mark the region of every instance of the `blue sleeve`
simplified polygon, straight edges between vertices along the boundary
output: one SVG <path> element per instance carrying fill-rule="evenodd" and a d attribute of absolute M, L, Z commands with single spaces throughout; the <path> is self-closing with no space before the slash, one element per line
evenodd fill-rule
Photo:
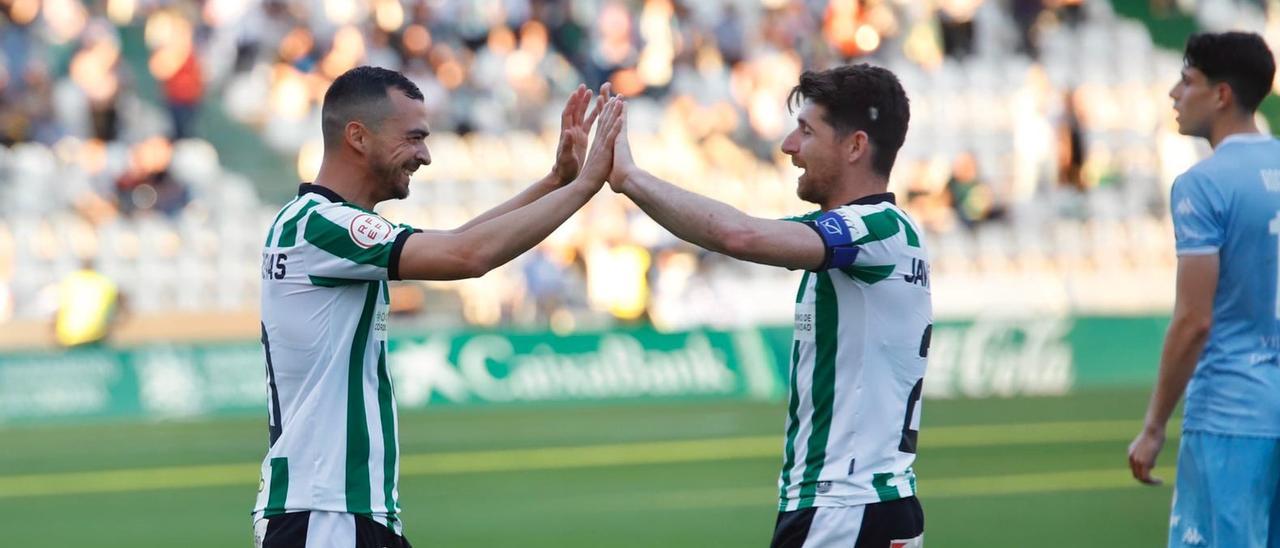
<path fill-rule="evenodd" d="M 1177 255 L 1195 255 L 1216 253 L 1222 245 L 1224 238 L 1223 212 L 1225 211 L 1225 199 L 1209 179 L 1199 174 L 1188 172 L 1175 179 L 1171 192 L 1170 206 L 1175 235 Z"/>

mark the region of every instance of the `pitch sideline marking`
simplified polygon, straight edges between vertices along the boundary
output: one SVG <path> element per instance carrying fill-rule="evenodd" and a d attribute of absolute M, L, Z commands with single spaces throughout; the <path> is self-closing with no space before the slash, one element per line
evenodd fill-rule
<path fill-rule="evenodd" d="M 540 470 L 771 458 L 781 454 L 781 436 L 770 435 L 694 440 L 646 442 L 582 446 L 418 454 L 401 456 L 401 477 L 413 476 Z M 0 476 L 0 499 L 35 496 L 127 492 L 252 484 L 259 476 L 259 463 L 181 466 Z M 1140 428 L 1140 422 L 1110 420 L 963 426 L 931 427 L 924 432 L 921 442 L 924 448 L 974 447 L 1055 443 L 1072 443 L 1126 440 Z M 930 480 L 935 489 L 949 481 L 975 481 L 989 486 L 974 485 L 975 489 L 991 489 L 1003 484 L 999 477 L 938 479 Z M 1084 471 L 1095 474 L 1112 471 Z"/>

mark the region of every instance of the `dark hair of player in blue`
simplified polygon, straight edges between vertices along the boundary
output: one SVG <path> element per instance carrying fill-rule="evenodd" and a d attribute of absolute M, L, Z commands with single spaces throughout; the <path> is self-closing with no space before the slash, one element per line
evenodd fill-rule
<path fill-rule="evenodd" d="M 897 77 L 889 70 L 867 64 L 859 64 L 838 67 L 821 71 L 805 71 L 800 77 L 799 84 L 792 89 L 788 97 L 788 106 L 800 106 L 802 100 L 808 100 L 824 107 L 826 111 L 825 122 L 833 127 L 839 137 L 843 138 L 856 131 L 865 131 L 873 145 L 871 153 L 872 168 L 877 174 L 888 177 L 905 138 L 910 117 L 909 100 Z"/>
<path fill-rule="evenodd" d="M 1253 113 L 1271 90 L 1275 73 L 1275 60 L 1264 40 L 1258 34 L 1239 32 L 1199 33 L 1191 35 L 1187 40 L 1184 53 L 1185 66 L 1197 69 L 1206 75 L 1211 83 L 1228 83 L 1235 97 L 1238 107 L 1247 113 Z"/>
<path fill-rule="evenodd" d="M 326 147 L 341 143 L 345 126 L 351 121 L 359 121 L 376 131 L 391 110 L 389 91 L 394 88 L 413 100 L 424 101 L 424 96 L 416 85 L 399 72 L 372 66 L 361 66 L 349 70 L 335 79 L 325 93 L 322 109 L 322 134 Z"/>

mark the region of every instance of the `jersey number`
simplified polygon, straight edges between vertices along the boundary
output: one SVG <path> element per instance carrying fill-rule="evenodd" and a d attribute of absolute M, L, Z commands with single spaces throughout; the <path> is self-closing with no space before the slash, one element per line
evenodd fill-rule
<path fill-rule="evenodd" d="M 899 451 L 913 454 L 917 453 L 918 430 L 910 428 L 913 419 L 917 405 L 921 398 L 922 392 L 923 379 L 919 379 L 914 385 L 907 402 L 906 412 L 902 429 L 902 434 L 899 447 Z"/>
<path fill-rule="evenodd" d="M 1280 267 L 1277 268 L 1276 293 L 1276 305 L 1275 314 L 1277 319 L 1280 319 Z M 1273 218 L 1269 224 L 1269 233 L 1272 234 L 1280 235 L 1280 211 L 1278 211 L 1275 218 Z M 1280 240 L 1278 240 L 1278 250 L 1280 250 Z M 1280 257 L 1280 251 L 1278 251 L 1278 257 Z"/>
<path fill-rule="evenodd" d="M 917 452 L 918 430 L 911 428 L 917 405 L 922 396 L 923 378 L 921 378 L 914 385 L 907 402 L 899 449 L 902 452 L 914 454 Z M 932 323 L 926 327 L 922 335 L 918 353 L 921 358 L 926 358 L 931 343 Z"/>
<path fill-rule="evenodd" d="M 262 265 L 262 279 L 266 280 L 271 279 L 279 280 L 284 278 L 286 274 L 286 268 L 287 254 L 283 253 L 264 253 Z"/>
<path fill-rule="evenodd" d="M 260 323 L 261 329 L 261 339 L 265 352 L 268 386 L 270 394 L 270 406 L 268 410 L 269 442 L 269 447 L 273 446 L 282 434 L 282 422 L 280 405 L 274 370 L 271 358 L 270 344 L 264 322 Z"/>

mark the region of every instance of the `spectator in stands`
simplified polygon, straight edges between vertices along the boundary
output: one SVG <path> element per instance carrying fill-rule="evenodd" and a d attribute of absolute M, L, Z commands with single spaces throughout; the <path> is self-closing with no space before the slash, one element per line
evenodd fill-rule
<path fill-rule="evenodd" d="M 532 300 L 536 311 L 536 318 L 539 323 L 545 323 L 553 311 L 558 308 L 561 294 L 563 290 L 563 281 L 560 270 L 553 260 L 550 253 L 545 245 L 540 245 L 528 254 L 521 266 L 527 296 Z"/>
<path fill-rule="evenodd" d="M 109 330 L 123 300 L 116 283 L 95 269 L 91 261 L 83 260 L 80 268 L 63 279 L 58 288 L 58 306 L 54 323 L 55 339 L 63 348 L 101 343 L 109 334 Z"/>
<path fill-rule="evenodd" d="M 982 0 L 944 0 L 938 9 L 937 14 L 942 36 L 945 55 L 957 59 L 963 59 L 972 55 L 975 51 L 974 39 L 975 35 L 975 28 L 974 17 Z"/>
<path fill-rule="evenodd" d="M 70 76 L 80 91 L 88 108 L 90 136 L 103 140 L 115 140 L 120 134 L 120 122 L 119 105 L 125 72 L 120 62 L 120 44 L 115 28 L 103 20 L 95 20 L 88 25 L 81 39 L 81 46 L 71 59 Z"/>
<path fill-rule="evenodd" d="M 979 178 L 980 173 L 975 156 L 970 152 L 965 152 L 956 156 L 953 162 L 951 175 L 946 186 L 950 204 L 961 224 L 967 228 L 973 228 L 983 222 L 1000 217 L 1001 210 L 996 204 L 992 190 L 988 184 Z"/>
<path fill-rule="evenodd" d="M 746 57 L 746 32 L 737 5 L 727 1 L 722 8 L 721 16 L 715 26 L 714 31 L 715 43 L 725 63 L 729 65 L 736 65 Z"/>
<path fill-rule="evenodd" d="M 172 31 L 166 42 L 160 45 L 151 57 L 150 68 L 154 77 L 161 83 L 171 122 L 170 137 L 175 140 L 193 137 L 196 114 L 204 92 L 204 84 L 201 66 L 195 44 L 192 26 L 185 19 L 174 17 Z"/>
<path fill-rule="evenodd" d="M 1086 190 L 1083 174 L 1083 168 L 1085 161 L 1086 149 L 1082 124 L 1079 114 L 1079 104 L 1081 96 L 1077 90 L 1069 90 L 1064 94 L 1062 104 L 1063 112 L 1058 122 L 1057 129 L 1058 159 L 1058 181 L 1065 186 L 1079 190 Z"/>
<path fill-rule="evenodd" d="M 1085 18 L 1084 0 L 1050 0 L 1059 18 L 1070 26 L 1074 27 L 1079 25 Z"/>
<path fill-rule="evenodd" d="M 161 137 L 154 137 L 133 146 L 130 152 L 130 167 L 120 175 L 116 182 L 117 198 L 121 211 L 127 214 L 150 210 L 154 210 L 169 216 L 177 215 L 190 199 L 188 190 L 173 178 L 169 170 L 172 157 L 172 146 L 168 140 Z"/>
<path fill-rule="evenodd" d="M 1033 58 L 1039 58 L 1039 52 L 1036 33 L 1036 25 L 1044 11 L 1044 0 L 1012 0 L 1010 4 L 1013 19 L 1018 29 L 1019 35 L 1018 51 Z"/>

